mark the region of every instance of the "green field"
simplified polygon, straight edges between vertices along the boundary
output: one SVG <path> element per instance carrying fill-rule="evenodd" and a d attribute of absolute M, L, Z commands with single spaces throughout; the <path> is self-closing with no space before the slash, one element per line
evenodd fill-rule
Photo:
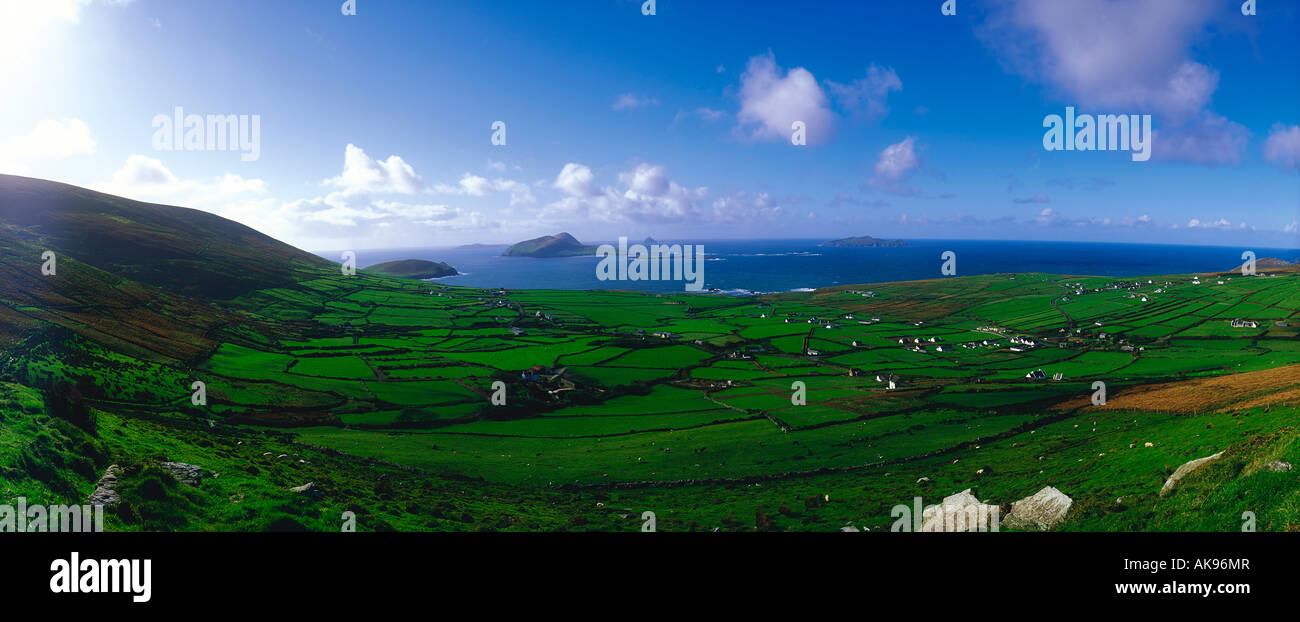
<path fill-rule="evenodd" d="M 1252 467 L 1263 456 L 1295 460 L 1295 393 L 1300 378 L 1242 397 L 1239 408 L 1094 410 L 1087 401 L 1099 380 L 1117 400 L 1143 387 L 1300 365 L 1300 276 L 1234 278 L 1227 285 L 1193 284 L 1188 274 L 1131 280 L 1027 274 L 874 285 L 876 299 L 844 294 L 843 288 L 755 297 L 696 294 L 484 290 L 306 268 L 294 281 L 245 291 L 212 307 L 200 333 L 175 328 L 169 340 L 126 339 L 127 332 L 47 329 L 6 345 L 0 400 L 0 487 L 38 499 L 83 499 L 108 462 L 126 464 L 130 483 L 159 478 L 168 488 L 162 498 L 135 496 L 109 520 L 111 530 L 246 530 L 286 524 L 331 531 L 337 513 L 357 510 L 363 530 L 637 530 L 641 511 L 655 511 L 660 530 L 835 530 L 846 524 L 888 531 L 891 508 L 921 494 L 927 503 L 969 487 L 1003 505 L 1052 484 L 1076 501 L 1063 530 L 1232 530 L 1243 506 L 1258 514 L 1261 529 L 1293 529 L 1300 525 L 1300 487 Z M 75 382 L 99 421 L 92 435 L 47 415 L 48 387 Z M 1184 493 L 1158 496 L 1163 480 L 1183 462 L 1222 450 L 1232 459 L 1187 480 Z M 217 474 L 194 490 L 149 466 L 164 459 L 193 462 Z M 324 498 L 309 501 L 288 490 L 311 480 L 325 488 Z M 206 384 L 207 405 L 190 402 L 195 380 Z M 1259 321 L 1259 328 L 1232 328 L 1233 317 Z"/>

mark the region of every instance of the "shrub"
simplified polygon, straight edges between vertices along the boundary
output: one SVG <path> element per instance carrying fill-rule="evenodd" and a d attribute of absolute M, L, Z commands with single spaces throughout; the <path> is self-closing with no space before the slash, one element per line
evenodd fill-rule
<path fill-rule="evenodd" d="M 50 394 L 47 400 L 52 416 L 70 422 L 90 434 L 95 435 L 97 425 L 96 416 L 86 403 L 80 389 L 74 384 L 64 382 L 57 385 Z"/>

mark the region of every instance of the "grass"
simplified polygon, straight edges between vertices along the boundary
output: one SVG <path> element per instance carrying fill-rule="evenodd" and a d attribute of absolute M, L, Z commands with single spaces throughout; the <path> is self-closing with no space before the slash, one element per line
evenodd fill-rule
<path fill-rule="evenodd" d="M 1227 530 L 1239 528 L 1242 511 L 1256 512 L 1260 530 L 1295 529 L 1300 519 L 1293 479 L 1259 468 L 1262 460 L 1295 460 L 1297 332 L 1273 322 L 1297 319 L 1297 275 L 1194 285 L 1186 274 L 1136 280 L 1027 274 L 874 285 L 875 299 L 836 288 L 758 297 L 550 291 L 497 292 L 361 274 L 347 278 L 304 264 L 256 289 L 234 284 L 219 301 L 188 302 L 148 288 L 167 284 L 161 275 L 138 273 L 145 285 L 121 281 L 97 266 L 70 261 L 77 301 L 58 302 L 48 286 L 22 281 L 0 287 L 4 382 L 0 384 L 0 491 L 48 502 L 83 501 L 108 463 L 123 465 L 122 504 L 108 519 L 114 530 L 338 530 L 343 512 L 355 512 L 360 530 L 637 530 L 641 510 L 653 510 L 663 530 L 830 530 L 846 524 L 887 531 L 893 506 L 974 488 L 980 497 L 1003 505 L 1053 484 L 1077 502 L 1064 530 Z M 94 435 L 50 415 L 45 403 L 56 382 L 77 382 L 99 418 Z M 1172 496 L 1157 495 L 1163 480 L 1182 462 L 1225 449 L 1225 458 L 1188 478 Z M 164 459 L 201 465 L 208 474 L 197 487 L 178 482 L 156 465 Z M 1089 404 L 1094 379 L 1108 383 L 1107 406 Z M 531 376 L 534 367 L 565 367 L 562 381 Z M 206 382 L 208 405 L 191 404 L 191 382 Z M 135 300 L 142 319 L 107 309 L 125 299 Z M 1265 322 L 1259 329 L 1232 329 L 1234 316 Z M 1033 338 L 1041 347 L 1012 351 L 1011 337 Z M 806 386 L 806 406 L 791 403 L 794 382 Z M 1065 376 L 1061 381 L 1025 379 L 1035 369 Z M 323 492 L 314 497 L 289 490 L 310 482 Z M 8 250 L 29 251 L 17 238 L 0 237 Z M 875 378 L 902 375 L 898 390 Z M 504 384 L 505 406 L 490 402 Z"/>

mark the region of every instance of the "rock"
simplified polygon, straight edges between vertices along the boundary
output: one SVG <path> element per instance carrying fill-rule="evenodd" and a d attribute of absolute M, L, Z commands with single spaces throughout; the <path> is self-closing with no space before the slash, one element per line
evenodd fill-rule
<path fill-rule="evenodd" d="M 306 484 L 301 486 L 290 488 L 290 491 L 296 493 L 301 494 L 312 499 L 321 499 L 324 495 L 324 491 L 313 482 L 309 482 Z"/>
<path fill-rule="evenodd" d="M 1265 464 L 1264 468 L 1269 471 L 1278 472 L 1292 471 L 1292 464 L 1281 460 L 1275 460 Z"/>
<path fill-rule="evenodd" d="M 930 482 L 930 478 L 926 477 L 921 477 L 916 480 L 916 484 L 926 483 Z"/>
<path fill-rule="evenodd" d="M 1223 451 L 1209 456 L 1193 460 L 1181 465 L 1168 479 L 1162 487 L 1159 493 L 1162 497 L 1170 490 L 1183 478 L 1208 463 L 1218 459 L 1223 455 Z"/>
<path fill-rule="evenodd" d="M 116 506 L 120 501 L 120 497 L 115 489 L 122 472 L 120 465 L 113 464 L 108 467 L 104 474 L 98 482 L 94 491 L 90 496 L 87 503 L 92 506 L 101 505 L 108 509 Z"/>
<path fill-rule="evenodd" d="M 1011 528 L 1025 530 L 1033 529 L 1047 531 L 1054 529 L 1063 522 L 1072 504 L 1072 499 L 1052 486 L 1046 486 L 1033 495 L 1012 503 L 1010 512 L 1002 524 Z"/>
<path fill-rule="evenodd" d="M 860 532 L 859 528 L 849 525 L 851 526 L 845 526 L 840 528 L 840 532 Z"/>
<path fill-rule="evenodd" d="M 179 482 L 193 486 L 197 486 L 201 483 L 202 477 L 202 468 L 196 465 L 176 462 L 163 462 L 159 465 L 167 471 Z"/>
<path fill-rule="evenodd" d="M 922 532 L 945 532 L 992 531 L 998 527 L 998 507 L 994 505 L 982 504 L 971 492 L 969 488 L 962 492 L 946 497 L 940 505 L 926 508 L 923 512 Z"/>

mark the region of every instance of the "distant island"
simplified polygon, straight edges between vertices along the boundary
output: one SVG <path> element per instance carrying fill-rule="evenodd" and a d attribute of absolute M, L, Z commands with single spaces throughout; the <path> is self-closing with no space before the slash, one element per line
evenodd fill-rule
<path fill-rule="evenodd" d="M 463 250 L 482 249 L 506 246 L 505 244 L 493 244 L 473 243 L 471 244 L 466 244 L 455 247 L 456 250 Z"/>
<path fill-rule="evenodd" d="M 431 279 L 458 275 L 459 273 L 455 268 L 445 263 L 422 260 L 409 259 L 376 264 L 363 269 L 367 271 L 395 277 L 414 279 Z"/>
<path fill-rule="evenodd" d="M 517 243 L 506 250 L 502 256 L 509 256 L 543 258 L 580 256 L 595 255 L 597 247 L 584 245 L 567 232 L 563 232 L 552 236 L 545 236 Z"/>
<path fill-rule="evenodd" d="M 904 240 L 888 240 L 880 239 L 867 235 L 868 236 L 851 237 L 825 242 L 819 245 L 823 247 L 901 247 L 908 246 Z"/>

